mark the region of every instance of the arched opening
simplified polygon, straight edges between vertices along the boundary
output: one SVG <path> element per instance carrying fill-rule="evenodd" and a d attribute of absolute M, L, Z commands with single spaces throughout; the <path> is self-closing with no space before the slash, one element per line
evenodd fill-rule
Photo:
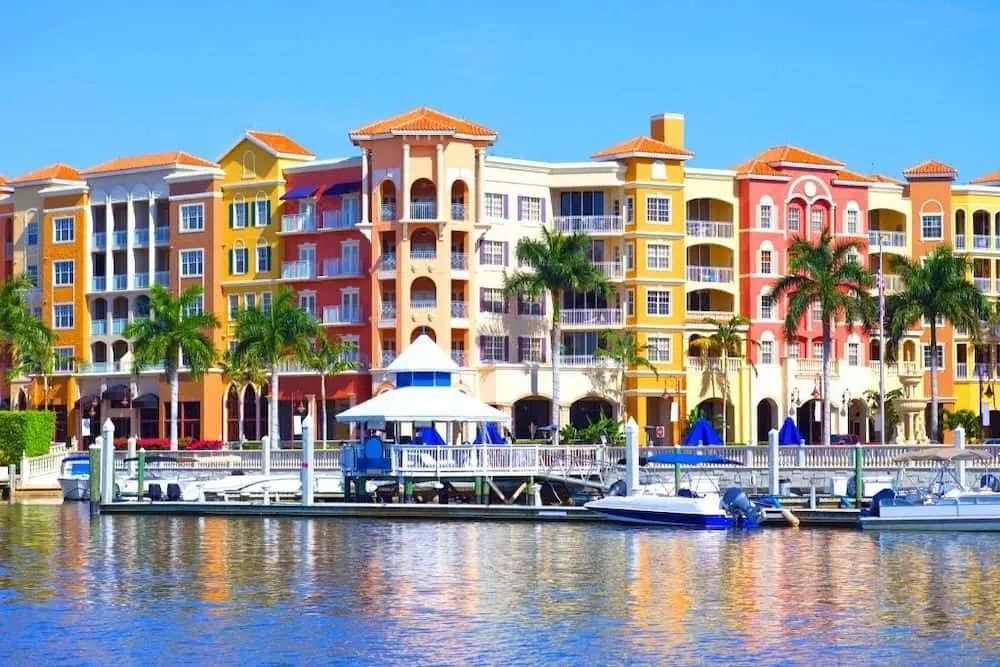
<path fill-rule="evenodd" d="M 436 308 L 436 284 L 428 277 L 422 276 L 415 279 L 411 285 L 411 309 L 432 309 Z"/>
<path fill-rule="evenodd" d="M 732 283 L 734 279 L 733 263 L 734 254 L 731 249 L 723 246 L 705 243 L 693 246 L 687 249 L 687 280 L 691 282 L 712 283 Z"/>
<path fill-rule="evenodd" d="M 518 439 L 541 439 L 543 434 L 539 429 L 550 424 L 551 416 L 551 399 L 539 396 L 521 398 L 513 404 L 514 437 Z"/>
<path fill-rule="evenodd" d="M 129 307 L 128 297 L 121 296 L 115 298 L 112 303 L 112 335 L 121 335 L 128 323 Z"/>
<path fill-rule="evenodd" d="M 27 394 L 26 390 L 22 388 L 18 390 L 17 397 L 15 404 L 15 409 L 23 411 L 29 409 L 29 403 Z"/>
<path fill-rule="evenodd" d="M 226 439 L 231 442 L 235 442 L 240 440 L 238 416 L 239 412 L 239 393 L 237 387 L 231 383 L 227 391 L 224 403 L 225 407 L 227 432 L 226 430 Z"/>
<path fill-rule="evenodd" d="M 576 428 L 583 428 L 598 421 L 603 417 L 614 418 L 615 410 L 611 403 L 605 399 L 593 397 L 588 397 L 577 400 L 570 405 L 569 418 L 569 423 Z"/>
<path fill-rule="evenodd" d="M 128 343 L 123 340 L 118 340 L 112 346 L 112 354 L 113 360 L 117 365 L 125 358 L 129 351 Z"/>
<path fill-rule="evenodd" d="M 468 185 L 463 180 L 458 179 L 452 183 L 451 192 L 451 218 L 454 220 L 459 220 L 463 221 L 467 219 Z"/>
<path fill-rule="evenodd" d="M 731 316 L 734 310 L 734 296 L 721 290 L 709 289 L 699 289 L 688 293 L 686 297 L 688 314 L 694 317 L 704 317 L 727 318 Z"/>
<path fill-rule="evenodd" d="M 769 397 L 758 402 L 756 410 L 756 415 L 757 431 L 756 442 L 761 443 L 766 443 L 768 439 L 768 435 L 771 430 L 779 427 L 778 422 L 778 410 L 776 402 Z"/>
<path fill-rule="evenodd" d="M 860 398 L 852 398 L 846 407 L 847 429 L 848 434 L 857 437 L 859 442 L 864 442 L 872 440 L 868 426 L 869 420 L 868 406 L 864 400 Z"/>
<path fill-rule="evenodd" d="M 436 258 L 436 253 L 437 237 L 432 231 L 426 228 L 418 228 L 411 233 L 410 242 L 411 245 L 410 252 L 411 259 L 419 259 L 424 260 Z"/>
<path fill-rule="evenodd" d="M 242 159 L 243 173 L 242 177 L 245 179 L 256 177 L 255 166 L 255 156 L 253 152 L 247 149 L 244 154 Z"/>
<path fill-rule="evenodd" d="M 710 423 L 715 431 L 727 443 L 735 441 L 733 434 L 735 429 L 734 408 L 731 402 L 726 405 L 726 411 L 725 420 L 723 419 L 723 402 L 721 398 L 710 398 L 702 401 L 697 405 L 697 410 L 700 417 L 705 417 Z M 722 425 L 725 421 L 725 431 Z"/>
<path fill-rule="evenodd" d="M 106 300 L 102 298 L 98 298 L 93 301 L 91 316 L 91 331 L 92 335 L 106 335 L 109 333 L 107 328 L 108 305 Z"/>
<path fill-rule="evenodd" d="M 987 211 L 983 210 L 976 210 L 972 216 L 972 248 L 982 250 L 990 248 L 990 239 L 991 217 Z"/>
<path fill-rule="evenodd" d="M 148 296 L 144 295 L 140 295 L 136 300 L 135 305 L 135 313 L 137 317 L 148 317 L 150 310 L 150 300 Z"/>
<path fill-rule="evenodd" d="M 436 342 L 436 334 L 433 328 L 425 326 L 421 326 L 414 329 L 411 334 L 411 343 L 415 341 L 418 337 L 422 335 L 426 335 L 432 340 Z"/>
<path fill-rule="evenodd" d="M 396 201 L 397 197 L 395 184 L 390 180 L 384 180 L 379 187 L 380 209 L 380 219 L 383 221 L 392 221 L 396 220 L 397 215 Z"/>
<path fill-rule="evenodd" d="M 436 188 L 434 183 L 428 179 L 424 178 L 419 178 L 411 185 L 410 192 L 410 218 L 414 220 L 431 220 L 436 219 Z"/>
<path fill-rule="evenodd" d="M 957 209 L 954 214 L 955 234 L 955 242 L 956 248 L 961 249 L 966 248 L 966 215 L 965 211 L 961 209 Z"/>
<path fill-rule="evenodd" d="M 807 444 L 817 444 L 822 442 L 822 401 L 815 399 L 809 399 L 798 408 L 796 418 L 796 422 L 800 432 Z"/>
<path fill-rule="evenodd" d="M 881 248 L 899 251 L 906 247 L 906 216 L 900 212 L 888 209 L 873 209 L 868 212 L 869 234 L 869 245 L 870 251 L 874 252 Z"/>
<path fill-rule="evenodd" d="M 714 238 L 731 238 L 733 234 L 733 206 L 721 200 L 709 198 L 698 198 L 687 201 L 687 236 Z"/>
<path fill-rule="evenodd" d="M 916 345 L 913 341 L 909 340 L 903 343 L 903 361 L 912 363 L 916 361 Z"/>
<path fill-rule="evenodd" d="M 249 440 L 254 441 L 259 440 L 260 436 L 258 425 L 258 408 L 259 406 L 258 395 L 253 385 L 247 385 L 244 390 L 243 399 L 244 410 L 243 431 L 245 437 Z"/>
<path fill-rule="evenodd" d="M 880 350 L 881 344 L 879 340 L 875 338 L 870 340 L 869 347 L 869 359 L 873 362 L 879 361 L 880 357 Z"/>

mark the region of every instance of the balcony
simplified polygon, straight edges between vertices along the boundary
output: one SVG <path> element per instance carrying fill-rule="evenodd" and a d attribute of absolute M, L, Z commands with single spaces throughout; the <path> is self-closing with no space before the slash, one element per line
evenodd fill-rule
<path fill-rule="evenodd" d="M 465 205 L 461 203 L 451 203 L 451 219 L 457 221 L 466 221 L 466 216 L 469 211 Z"/>
<path fill-rule="evenodd" d="M 169 227 L 165 226 L 156 226 L 155 229 L 155 239 L 154 237 L 155 244 L 160 245 L 169 243 L 170 236 L 169 231 Z"/>
<path fill-rule="evenodd" d="M 798 359 L 796 367 L 796 375 L 802 377 L 811 377 L 822 376 L 823 372 L 823 359 Z M 839 373 L 839 366 L 837 360 L 831 361 L 831 375 L 836 377 Z"/>
<path fill-rule="evenodd" d="M 623 233 L 622 215 L 585 215 L 583 216 L 556 216 L 554 220 L 556 228 L 560 231 L 565 233 L 606 234 Z"/>
<path fill-rule="evenodd" d="M 466 355 L 464 350 L 451 350 L 451 356 L 452 360 L 460 367 L 464 367 L 466 363 Z"/>
<path fill-rule="evenodd" d="M 722 372 L 723 366 L 723 362 L 722 358 L 694 356 L 688 356 L 686 366 L 688 370 L 704 372 Z M 743 360 L 738 358 L 730 358 L 726 360 L 726 372 L 737 372 L 741 370 L 743 366 Z"/>
<path fill-rule="evenodd" d="M 397 316 L 397 311 L 396 304 L 392 302 L 386 302 L 381 305 L 380 316 L 382 320 L 394 320 Z"/>
<path fill-rule="evenodd" d="M 966 239 L 965 235 L 955 235 L 955 248 L 960 250 L 966 248 Z"/>
<path fill-rule="evenodd" d="M 992 284 L 992 279 L 988 277 L 973 277 L 973 283 L 976 288 L 983 292 L 989 292 Z"/>
<path fill-rule="evenodd" d="M 114 318 L 112 321 L 112 335 L 121 335 L 126 327 L 128 323 L 128 318 Z"/>
<path fill-rule="evenodd" d="M 593 309 L 568 309 L 562 311 L 562 322 L 567 325 L 580 326 L 593 326 L 597 327 L 602 326 L 621 325 L 623 321 L 623 311 L 619 308 L 595 308 Z"/>
<path fill-rule="evenodd" d="M 335 258 L 323 260 L 322 277 L 354 277 L 361 276 L 360 261 L 351 259 L 346 261 L 341 258 Z"/>
<path fill-rule="evenodd" d="M 322 217 L 321 229 L 326 230 L 349 229 L 358 223 L 359 219 L 356 213 L 349 211 L 345 213 L 344 211 L 324 211 Z"/>
<path fill-rule="evenodd" d="M 92 291 L 104 291 L 107 289 L 106 276 L 92 276 Z"/>
<path fill-rule="evenodd" d="M 459 301 L 451 301 L 451 317 L 455 319 L 466 319 L 468 316 L 468 306 L 465 302 Z"/>
<path fill-rule="evenodd" d="M 139 246 L 149 246 L 149 238 L 150 238 L 148 229 L 136 229 L 134 232 L 134 245 Z"/>
<path fill-rule="evenodd" d="M 979 250 L 987 250 L 991 248 L 990 239 L 989 235 L 975 234 L 972 236 L 973 248 Z"/>
<path fill-rule="evenodd" d="M 425 297 L 415 296 L 411 301 L 410 307 L 414 310 L 430 310 L 436 308 L 436 299 L 432 297 Z"/>
<path fill-rule="evenodd" d="M 397 267 L 397 259 L 395 253 L 390 253 L 386 254 L 384 253 L 379 260 L 378 267 L 380 271 L 395 271 Z"/>
<path fill-rule="evenodd" d="M 107 236 L 105 232 L 97 232 L 92 235 L 92 246 L 93 250 L 98 251 L 104 251 L 106 248 L 107 240 Z"/>
<path fill-rule="evenodd" d="M 79 374 L 86 374 L 99 375 L 108 374 L 127 374 L 132 373 L 135 369 L 133 362 L 130 360 L 121 359 L 116 361 L 99 361 L 79 364 Z M 163 372 L 165 369 L 163 364 L 143 367 L 142 372 Z"/>
<path fill-rule="evenodd" d="M 451 270 L 462 271 L 468 270 L 469 264 L 468 259 L 468 255 L 464 253 L 452 252 L 451 255 Z"/>
<path fill-rule="evenodd" d="M 619 281 L 623 279 L 624 274 L 623 269 L 623 265 L 621 261 L 613 261 L 609 262 L 595 262 L 594 264 L 603 274 L 608 280 L 615 281 Z"/>
<path fill-rule="evenodd" d="M 116 274 L 112 276 L 112 289 L 116 291 L 123 291 L 128 289 L 128 274 Z"/>
<path fill-rule="evenodd" d="M 282 233 L 293 233 L 312 232 L 316 231 L 315 220 L 313 215 L 305 213 L 283 215 L 281 229 Z"/>
<path fill-rule="evenodd" d="M 158 271 L 155 275 L 155 283 L 164 287 L 168 286 L 169 280 L 169 271 Z"/>
<path fill-rule="evenodd" d="M 381 363 L 382 367 L 387 367 L 394 361 L 396 357 L 396 353 L 391 351 L 383 351 L 381 354 Z"/>
<path fill-rule="evenodd" d="M 115 230 L 112 234 L 112 247 L 117 249 L 122 248 L 126 248 L 128 243 L 128 231 L 124 230 Z"/>
<path fill-rule="evenodd" d="M 284 262 L 282 266 L 282 279 L 311 279 L 316 278 L 315 263 L 308 260 L 295 260 L 297 261 Z"/>
<path fill-rule="evenodd" d="M 906 244 L 905 232 L 894 232 L 890 231 L 882 232 L 879 230 L 869 230 L 869 249 L 874 250 L 879 247 L 886 248 L 895 248 L 900 249 L 905 248 Z"/>
<path fill-rule="evenodd" d="M 691 237 L 704 238 L 720 238 L 727 239 L 733 237 L 733 222 L 694 220 L 688 219 L 686 227 L 687 235 Z"/>
<path fill-rule="evenodd" d="M 102 336 L 107 335 L 107 323 L 106 319 L 96 319 L 91 321 L 90 332 L 91 336 Z"/>
<path fill-rule="evenodd" d="M 885 291 L 888 293 L 901 291 L 902 287 L 902 280 L 899 275 L 891 274 L 883 274 L 882 278 L 885 286 Z"/>
<path fill-rule="evenodd" d="M 593 367 L 603 365 L 610 361 L 595 354 L 562 354 L 560 357 L 560 362 L 563 366 L 572 367 Z"/>
<path fill-rule="evenodd" d="M 726 310 L 703 310 L 688 307 L 687 312 L 688 318 L 710 318 L 720 320 L 727 320 L 735 314 L 732 309 Z"/>
<path fill-rule="evenodd" d="M 326 306 L 323 310 L 323 324 L 357 324 L 362 322 L 359 308 L 352 306 Z"/>
<path fill-rule="evenodd" d="M 396 221 L 396 207 L 394 203 L 386 204 L 388 203 L 383 203 L 380 208 L 380 219 L 383 221 Z"/>
<path fill-rule="evenodd" d="M 415 201 L 410 203 L 410 220 L 436 220 L 436 203 L 433 201 Z"/>
<path fill-rule="evenodd" d="M 432 260 L 436 259 L 436 248 L 433 246 L 412 246 L 410 253 L 410 258 L 414 260 Z"/>
<path fill-rule="evenodd" d="M 688 265 L 687 277 L 689 281 L 711 283 L 732 283 L 734 278 L 734 272 L 732 268 L 722 267 Z"/>
<path fill-rule="evenodd" d="M 148 289 L 150 284 L 149 272 L 142 271 L 138 272 L 134 275 L 134 285 L 136 289 Z"/>

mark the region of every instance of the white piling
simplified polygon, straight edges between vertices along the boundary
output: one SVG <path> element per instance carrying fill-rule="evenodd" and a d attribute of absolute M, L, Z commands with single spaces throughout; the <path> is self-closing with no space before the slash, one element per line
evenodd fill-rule
<path fill-rule="evenodd" d="M 115 485 L 114 468 L 115 451 L 114 448 L 114 425 L 110 418 L 107 418 L 102 427 L 102 435 L 104 446 L 101 453 L 102 457 L 101 464 L 101 503 L 110 503 L 114 501 L 114 489 Z"/>
<path fill-rule="evenodd" d="M 131 459 L 135 459 L 137 454 L 137 438 L 134 436 L 130 436 L 127 441 L 127 456 Z M 132 460 L 129 464 L 128 469 L 130 475 L 136 475 L 136 461 Z"/>
<path fill-rule="evenodd" d="M 270 439 L 268 435 L 263 435 L 261 438 L 262 460 L 262 475 L 266 476 L 270 476 L 270 454 L 271 450 L 270 445 Z"/>
<path fill-rule="evenodd" d="M 966 461 L 962 460 L 955 461 L 955 473 L 960 485 L 964 488 L 966 487 Z M 966 449 L 966 434 L 963 427 L 959 426 L 954 429 L 955 447 L 959 449 Z"/>
<path fill-rule="evenodd" d="M 777 429 L 771 429 L 768 433 L 768 459 L 769 481 L 769 492 L 773 495 L 778 495 L 780 490 L 779 473 L 779 433 Z"/>
<path fill-rule="evenodd" d="M 302 454 L 300 478 L 301 478 L 301 501 L 303 506 L 310 506 L 314 505 L 315 484 L 314 461 L 314 443 L 311 419 L 307 417 L 302 422 Z"/>
<path fill-rule="evenodd" d="M 626 469 L 626 487 L 628 495 L 632 495 L 637 492 L 639 485 L 639 473 L 638 426 L 634 418 L 630 417 L 625 427 L 625 447 Z"/>

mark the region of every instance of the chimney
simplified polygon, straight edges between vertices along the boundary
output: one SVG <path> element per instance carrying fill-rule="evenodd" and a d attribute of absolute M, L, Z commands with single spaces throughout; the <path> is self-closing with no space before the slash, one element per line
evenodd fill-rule
<path fill-rule="evenodd" d="M 655 139 L 675 148 L 685 148 L 684 139 L 684 115 L 677 113 L 663 113 L 651 117 L 650 124 L 650 136 Z"/>

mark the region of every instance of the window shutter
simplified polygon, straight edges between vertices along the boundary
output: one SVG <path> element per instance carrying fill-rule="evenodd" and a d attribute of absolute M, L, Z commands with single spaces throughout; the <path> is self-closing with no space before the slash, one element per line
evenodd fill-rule
<path fill-rule="evenodd" d="M 523 206 L 522 207 L 523 197 L 518 195 L 517 202 L 517 220 L 522 220 L 522 216 Z"/>
<path fill-rule="evenodd" d="M 519 315 L 524 314 L 525 306 L 524 298 L 522 294 L 517 294 L 517 312 Z"/>
<path fill-rule="evenodd" d="M 477 243 L 478 247 L 478 255 L 480 264 L 485 264 L 485 248 L 484 243 Z"/>
<path fill-rule="evenodd" d="M 505 267 L 509 265 L 509 242 L 505 241 L 503 243 L 503 262 Z"/>
<path fill-rule="evenodd" d="M 546 314 L 546 302 L 547 300 L 544 294 L 538 296 L 540 307 L 540 314 L 545 317 Z"/>
<path fill-rule="evenodd" d="M 258 206 L 256 200 L 251 207 L 250 205 L 250 214 L 249 218 L 251 227 L 256 226 L 256 218 L 257 210 Z"/>
<path fill-rule="evenodd" d="M 230 228 L 234 228 L 235 210 L 234 212 L 235 207 L 235 203 L 229 203 L 229 224 Z"/>
<path fill-rule="evenodd" d="M 546 346 L 544 338 L 540 340 L 540 357 L 541 363 L 546 363 L 547 360 L 546 355 Z"/>
<path fill-rule="evenodd" d="M 502 196 L 502 213 L 504 219 L 509 219 L 509 215 L 508 204 L 509 199 L 507 193 Z"/>
<path fill-rule="evenodd" d="M 525 338 L 518 335 L 517 340 L 517 358 L 518 362 L 525 362 Z"/>
<path fill-rule="evenodd" d="M 229 252 L 229 274 L 232 275 L 234 274 L 234 253 L 235 251 L 231 249 Z"/>
<path fill-rule="evenodd" d="M 243 202 L 244 212 L 244 220 L 249 226 L 250 214 L 250 210 L 251 206 L 249 202 Z"/>
<path fill-rule="evenodd" d="M 263 225 L 269 225 L 271 218 L 271 201 L 266 199 L 265 204 L 265 220 L 263 221 Z"/>
<path fill-rule="evenodd" d="M 484 336 L 480 335 L 478 338 L 478 344 L 480 357 L 480 361 L 486 361 L 486 358 L 484 342 Z"/>
<path fill-rule="evenodd" d="M 547 200 L 543 197 L 540 204 L 541 221 L 544 223 L 546 220 L 546 216 Z"/>
<path fill-rule="evenodd" d="M 503 336 L 504 344 L 504 361 L 506 362 L 510 360 L 509 347 L 509 336 Z"/>

